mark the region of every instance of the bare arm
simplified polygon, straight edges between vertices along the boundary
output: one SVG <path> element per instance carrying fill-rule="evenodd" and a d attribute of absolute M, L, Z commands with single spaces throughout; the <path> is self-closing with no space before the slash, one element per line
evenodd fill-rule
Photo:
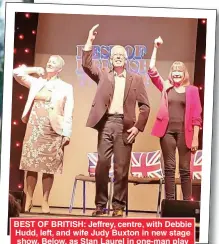
<path fill-rule="evenodd" d="M 92 39 L 90 36 L 90 32 L 86 43 L 83 50 L 86 51 L 91 51 L 92 49 L 93 42 L 95 38 L 95 36 L 97 33 L 96 34 L 92 33 L 94 36 Z"/>
<path fill-rule="evenodd" d="M 198 139 L 199 135 L 199 133 L 200 127 L 195 125 L 194 128 L 194 132 L 193 137 Z"/>
<path fill-rule="evenodd" d="M 156 63 L 157 51 L 158 47 L 154 45 L 154 46 L 151 58 L 149 66 L 149 69 L 153 69 L 154 68 Z"/>
<path fill-rule="evenodd" d="M 151 58 L 149 66 L 148 74 L 152 81 L 155 86 L 161 91 L 163 90 L 163 82 L 164 82 L 162 78 L 158 72 L 156 68 L 156 65 L 157 51 L 159 47 L 163 42 L 164 41 L 160 38 L 162 37 L 158 37 L 154 42 L 154 47 L 153 49 Z"/>
<path fill-rule="evenodd" d="M 155 39 L 154 43 L 154 47 L 151 58 L 149 66 L 150 69 L 154 68 L 156 63 L 157 51 L 159 47 L 159 46 L 163 44 L 163 41 L 161 37 L 160 36 L 156 39 Z"/>

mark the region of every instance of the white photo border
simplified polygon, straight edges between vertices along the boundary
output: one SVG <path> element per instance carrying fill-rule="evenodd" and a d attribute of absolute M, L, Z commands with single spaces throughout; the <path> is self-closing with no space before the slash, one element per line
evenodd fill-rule
<path fill-rule="evenodd" d="M 3 104 L 2 127 L 1 164 L 1 182 L 0 189 L 2 201 L 1 200 L 0 228 L 2 239 L 6 239 L 5 244 L 10 243 L 9 237 L 5 236 L 7 232 L 8 203 L 9 181 L 10 157 L 11 114 L 12 104 L 12 80 L 13 60 L 15 12 L 22 12 L 68 14 L 98 15 L 131 16 L 154 17 L 185 18 L 207 19 L 206 48 L 205 84 L 204 105 L 203 145 L 203 163 L 202 170 L 204 173 L 202 176 L 201 201 L 200 232 L 200 243 L 208 243 L 209 222 L 210 184 L 211 158 L 213 102 L 214 72 L 215 42 L 216 10 L 202 9 L 185 9 L 163 8 L 133 7 L 117 6 L 88 6 L 76 4 L 69 5 L 53 4 L 37 4 L 15 3 L 6 3 L 6 19 L 5 42 L 5 53 L 4 76 Z"/>

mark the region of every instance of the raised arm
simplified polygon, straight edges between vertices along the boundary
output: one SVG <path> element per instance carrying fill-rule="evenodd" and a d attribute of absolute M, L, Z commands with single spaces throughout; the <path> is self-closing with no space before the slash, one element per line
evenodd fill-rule
<path fill-rule="evenodd" d="M 22 85 L 28 88 L 30 88 L 30 87 L 32 83 L 33 82 L 37 80 L 38 79 L 30 75 L 31 74 L 35 73 L 39 75 L 39 76 L 44 75 L 44 69 L 40 67 L 28 67 L 24 65 L 23 65 L 19 67 L 14 69 L 13 71 L 13 75 L 16 81 Z"/>
<path fill-rule="evenodd" d="M 99 82 L 99 71 L 98 67 L 97 67 L 93 64 L 92 57 L 92 49 L 93 41 L 94 41 L 97 34 L 96 29 L 98 28 L 99 24 L 98 24 L 94 26 L 89 32 L 88 38 L 86 44 L 85 44 L 82 56 L 82 67 L 85 73 L 93 80 L 97 83 Z"/>
<path fill-rule="evenodd" d="M 158 72 L 156 68 L 156 65 L 157 51 L 159 47 L 163 42 L 164 41 L 160 38 L 162 37 L 158 37 L 154 42 L 154 46 L 150 62 L 149 67 L 148 74 L 152 81 L 155 86 L 161 91 L 163 90 L 163 82 L 164 82 L 162 78 Z"/>
<path fill-rule="evenodd" d="M 159 47 L 163 42 L 161 38 L 162 37 L 157 37 L 159 38 L 155 39 L 154 44 L 154 46 L 150 62 L 149 67 L 151 69 L 155 68 L 156 61 L 157 55 L 157 51 Z"/>

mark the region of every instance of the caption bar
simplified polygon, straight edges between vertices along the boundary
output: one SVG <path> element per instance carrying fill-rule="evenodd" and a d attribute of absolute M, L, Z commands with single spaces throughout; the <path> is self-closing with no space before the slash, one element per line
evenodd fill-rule
<path fill-rule="evenodd" d="M 57 219 L 41 219 L 20 218 L 16 219 L 11 219 L 11 243 L 16 244 L 195 244 L 195 223 L 194 219 L 187 218 L 179 219 L 175 218 L 171 219 L 164 218 L 160 219 L 140 219 L 122 218 L 118 219 L 96 218 L 77 219 L 73 218 Z"/>

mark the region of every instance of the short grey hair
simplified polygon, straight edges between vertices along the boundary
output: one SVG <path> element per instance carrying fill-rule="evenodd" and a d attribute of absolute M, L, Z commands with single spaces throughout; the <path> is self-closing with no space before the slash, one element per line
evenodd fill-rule
<path fill-rule="evenodd" d="M 123 49 L 125 59 L 127 60 L 128 59 L 128 55 L 126 50 L 123 46 L 119 45 L 116 45 L 112 47 L 110 57 L 111 59 L 114 54 L 116 49 L 119 48 Z"/>
<path fill-rule="evenodd" d="M 59 55 L 51 55 L 51 57 L 54 57 L 58 59 L 60 64 L 60 68 L 62 69 L 65 64 L 65 62 L 63 58 Z"/>

